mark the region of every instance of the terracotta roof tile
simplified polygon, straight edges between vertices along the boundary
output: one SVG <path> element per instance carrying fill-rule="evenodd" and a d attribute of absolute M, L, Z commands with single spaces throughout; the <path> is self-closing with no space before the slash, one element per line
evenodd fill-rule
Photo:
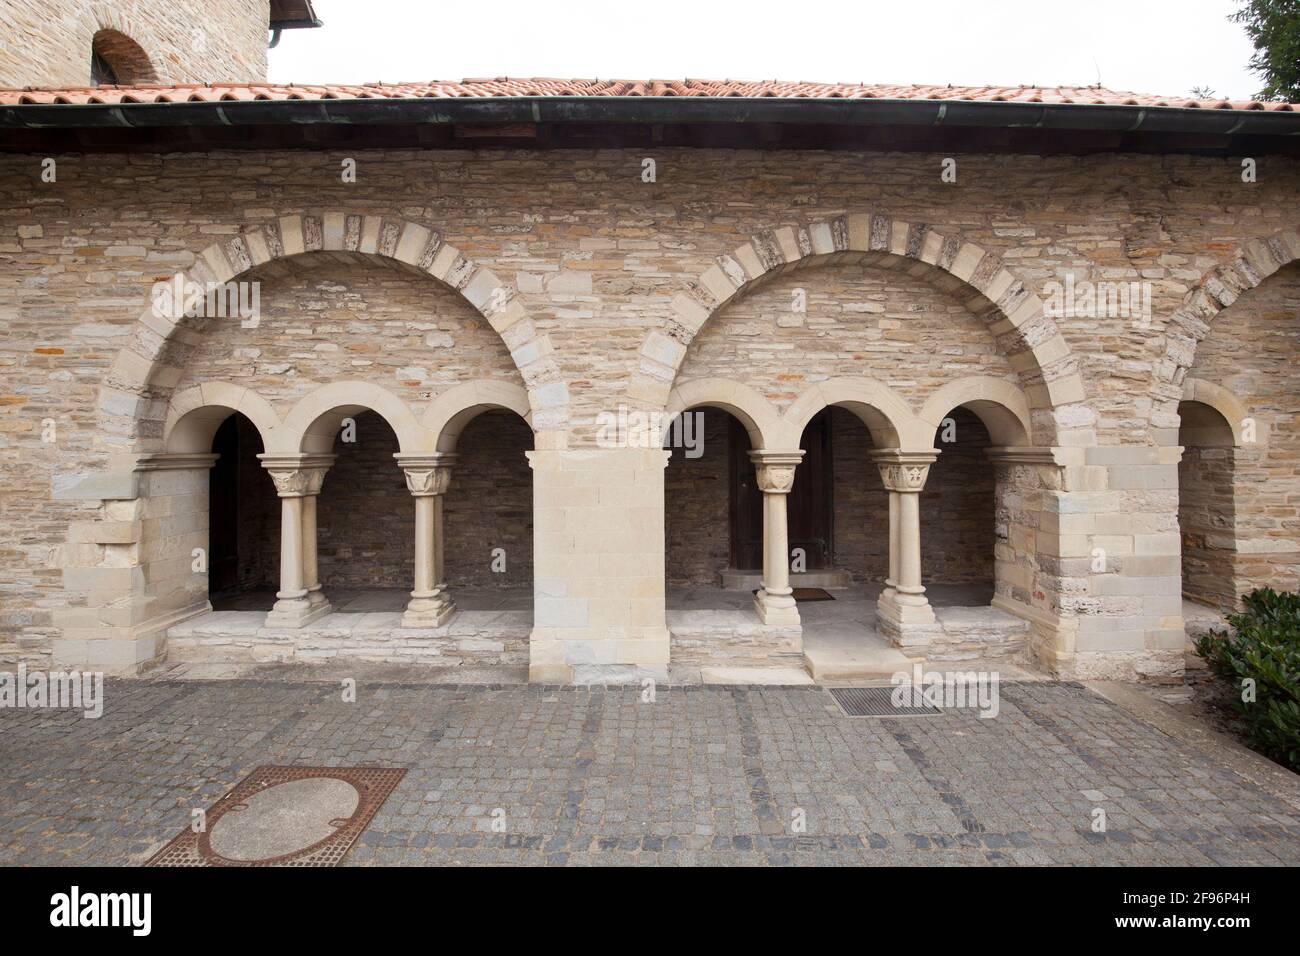
<path fill-rule="evenodd" d="M 964 87 L 921 85 L 877 85 L 771 81 L 693 80 L 609 80 L 540 78 L 522 79 L 501 77 L 413 83 L 379 83 L 356 85 L 236 84 L 103 86 L 95 88 L 42 89 L 0 89 L 0 105 L 102 104 L 290 100 L 346 100 L 388 98 L 539 97 L 619 97 L 648 96 L 940 100 L 1101 105 L 1281 111 L 1300 111 L 1300 104 L 1249 101 L 1203 100 L 1115 91 L 1100 87 Z"/>

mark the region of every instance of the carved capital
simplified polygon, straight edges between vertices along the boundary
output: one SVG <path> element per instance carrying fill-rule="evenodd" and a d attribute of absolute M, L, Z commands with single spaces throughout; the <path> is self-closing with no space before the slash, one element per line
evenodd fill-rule
<path fill-rule="evenodd" d="M 324 477 L 336 458 L 332 455 L 274 455 L 260 454 L 259 458 L 269 473 L 280 497 L 301 497 L 318 495 L 322 489 Z"/>
<path fill-rule="evenodd" d="M 457 456 L 452 453 L 410 454 L 397 453 L 394 456 L 404 473 L 408 489 L 412 495 L 418 497 L 444 494 L 448 489 L 452 472 Z"/>
<path fill-rule="evenodd" d="M 282 497 L 300 497 L 305 495 L 307 491 L 308 474 L 300 469 L 270 469 L 270 474 L 278 495 Z"/>
<path fill-rule="evenodd" d="M 895 451 L 880 451 L 872 455 L 878 467 L 885 488 L 891 492 L 908 493 L 919 493 L 925 486 L 930 465 L 937 459 L 937 453 L 906 453 Z"/>
<path fill-rule="evenodd" d="M 758 486 L 764 494 L 788 494 L 792 489 L 796 468 L 804 455 L 804 451 L 782 452 L 763 450 L 749 451 L 750 460 L 754 463 Z"/>

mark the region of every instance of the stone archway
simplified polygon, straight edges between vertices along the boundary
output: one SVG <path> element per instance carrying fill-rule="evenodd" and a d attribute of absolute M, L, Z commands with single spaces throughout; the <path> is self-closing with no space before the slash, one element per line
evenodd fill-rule
<path fill-rule="evenodd" d="M 462 296 L 503 339 L 526 385 L 535 430 L 562 428 L 568 421 L 569 396 L 547 334 L 537 329 L 511 284 L 467 257 L 434 230 L 414 222 L 389 216 L 329 211 L 324 213 L 285 216 L 271 222 L 246 228 L 234 237 L 212 244 L 197 255 L 194 265 L 180 275 L 189 289 L 205 289 L 232 281 L 252 268 L 274 260 L 319 251 L 351 252 L 388 258 L 430 276 Z M 128 343 L 117 355 L 100 391 L 98 440 L 111 448 L 117 467 L 130 468 L 136 454 L 157 450 L 170 392 L 184 371 L 177 353 L 206 327 L 203 316 L 174 318 L 153 308 L 152 304 L 140 315 Z M 185 306 L 192 306 L 198 297 L 188 293 Z"/>
<path fill-rule="evenodd" d="M 671 301 L 673 316 L 662 328 L 650 330 L 640 348 L 641 369 L 628 386 L 629 397 L 655 407 L 664 407 L 692 339 L 724 304 L 751 291 L 761 280 L 798 266 L 829 260 L 845 253 L 898 257 L 926 263 L 961 281 L 975 293 L 970 308 L 980 315 L 1010 361 L 1020 370 L 1021 385 L 1035 413 L 1034 428 L 1040 445 L 1091 444 L 1084 435 L 1072 443 L 1064 433 L 1073 430 L 1069 415 L 1061 410 L 1084 401 L 1084 389 L 1072 351 L 1045 310 L 1043 301 L 1006 267 L 1000 257 L 954 235 L 946 235 L 925 224 L 914 224 L 875 213 L 857 213 L 802 225 L 786 225 L 759 233 L 728 255 L 722 255 Z"/>
<path fill-rule="evenodd" d="M 1165 328 L 1165 352 L 1156 369 L 1156 393 L 1152 416 L 1153 428 L 1165 439 L 1159 444 L 1174 445 L 1178 426 L 1177 405 L 1183 398 L 1183 382 L 1194 362 L 1197 348 L 1209 332 L 1214 319 L 1244 293 L 1259 286 L 1265 279 L 1300 258 L 1300 230 L 1288 230 L 1244 243 L 1225 261 L 1206 271 L 1184 298 L 1183 304 L 1174 312 Z"/>

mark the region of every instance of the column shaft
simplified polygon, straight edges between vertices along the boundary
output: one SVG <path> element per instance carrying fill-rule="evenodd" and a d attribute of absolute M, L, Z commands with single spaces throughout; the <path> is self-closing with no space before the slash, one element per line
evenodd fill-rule
<path fill-rule="evenodd" d="M 885 591 L 890 594 L 896 590 L 899 577 L 899 494 L 891 490 L 886 492 L 888 497 L 888 566 L 887 577 L 885 581 Z"/>
<path fill-rule="evenodd" d="M 409 490 L 415 498 L 415 532 L 414 587 L 401 623 L 404 628 L 434 628 L 443 625 L 454 613 L 456 608 L 445 586 L 443 555 L 442 500 L 450 480 L 451 468 L 456 456 L 450 453 L 416 454 L 397 453 L 396 457 L 404 472 Z"/>
<path fill-rule="evenodd" d="M 323 593 L 319 575 L 317 523 L 317 506 L 319 495 L 314 494 L 303 497 L 302 534 L 303 566 L 304 584 L 308 592 L 308 598 L 315 607 L 328 603 Z"/>
<path fill-rule="evenodd" d="M 435 503 L 440 496 L 426 495 L 415 497 L 415 540 L 414 563 L 414 590 L 411 597 L 431 597 L 435 586 L 435 542 L 434 517 Z"/>
<path fill-rule="evenodd" d="M 278 627 L 301 627 L 329 612 L 330 606 L 320 592 L 316 540 L 316 497 L 319 493 L 325 472 L 333 460 L 333 456 L 299 454 L 289 455 L 260 454 L 259 458 L 270 474 L 281 500 L 281 581 L 276 603 L 267 617 L 267 625 Z M 313 585 L 316 597 L 311 597 Z"/>
<path fill-rule="evenodd" d="M 898 569 L 897 590 L 899 603 L 926 604 L 921 576 L 919 492 L 904 492 L 894 494 L 898 501 Z"/>
<path fill-rule="evenodd" d="M 763 586 L 755 596 L 755 608 L 763 623 L 777 625 L 799 625 L 800 619 L 790 584 L 787 509 L 787 497 L 793 485 L 795 470 L 804 453 L 800 451 L 788 452 L 757 450 L 749 453 L 756 467 L 756 477 L 763 496 Z"/>
<path fill-rule="evenodd" d="M 303 580 L 302 497 L 281 497 L 282 519 L 281 523 L 280 590 L 276 596 L 283 600 L 291 600 L 305 597 L 306 591 Z"/>
<path fill-rule="evenodd" d="M 919 498 L 927 478 L 929 466 L 936 458 L 936 452 L 907 452 L 885 450 L 873 454 L 889 496 L 890 548 L 889 575 L 877 604 L 877 628 L 900 647 L 923 649 L 930 641 L 930 636 L 937 626 L 922 583 L 921 566 Z"/>

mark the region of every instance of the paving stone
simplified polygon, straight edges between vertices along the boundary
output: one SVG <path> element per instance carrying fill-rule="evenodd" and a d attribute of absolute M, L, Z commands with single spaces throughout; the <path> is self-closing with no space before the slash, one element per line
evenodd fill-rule
<path fill-rule="evenodd" d="M 822 687 L 669 686 L 646 704 L 638 689 L 360 683 L 356 703 L 344 703 L 332 686 L 284 680 L 188 681 L 109 680 L 103 718 L 89 721 L 64 710 L 0 710 L 0 864 L 136 864 L 146 858 L 260 763 L 401 766 L 409 771 L 344 861 L 348 864 L 714 865 L 1300 865 L 1300 810 L 1235 774 L 1215 753 L 1180 743 L 1075 683 L 1004 683 L 1001 716 L 982 720 L 969 710 L 918 719 L 847 719 L 828 709 Z M 1094 833 L 1092 810 L 1104 796 L 1107 829 Z"/>

